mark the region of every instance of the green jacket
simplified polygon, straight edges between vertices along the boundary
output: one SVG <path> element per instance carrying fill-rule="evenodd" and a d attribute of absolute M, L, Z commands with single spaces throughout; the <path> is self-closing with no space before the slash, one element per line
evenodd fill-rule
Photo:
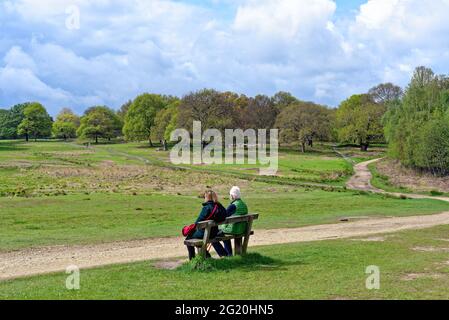
<path fill-rule="evenodd" d="M 248 214 L 248 210 L 247 205 L 240 199 L 236 199 L 238 200 L 233 201 L 229 207 L 227 209 L 228 217 L 231 216 L 241 216 L 246 215 Z M 238 222 L 240 223 L 222 225 L 220 228 L 224 233 L 229 234 L 238 235 L 243 234 L 246 232 L 247 226 L 247 222 Z"/>

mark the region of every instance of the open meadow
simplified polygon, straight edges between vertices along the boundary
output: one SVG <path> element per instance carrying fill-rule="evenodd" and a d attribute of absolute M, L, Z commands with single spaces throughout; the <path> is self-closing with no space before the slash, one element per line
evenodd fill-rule
<path fill-rule="evenodd" d="M 235 184 L 240 186 L 251 212 L 261 214 L 254 227 L 255 231 L 284 229 L 321 225 L 336 225 L 373 219 L 437 214 L 449 210 L 449 203 L 433 199 L 415 199 L 346 189 L 345 184 L 354 172 L 354 164 L 381 156 L 385 150 L 379 147 L 370 152 L 361 154 L 353 147 L 335 148 L 324 143 L 304 154 L 289 148 L 280 150 L 278 176 L 262 177 L 255 171 L 240 166 L 174 166 L 168 160 L 168 153 L 157 147 L 150 148 L 146 143 L 109 143 L 87 146 L 74 142 L 52 141 L 25 142 L 0 140 L 0 255 L 63 246 L 97 245 L 125 241 L 172 238 L 180 235 L 180 228 L 195 219 L 201 207 L 201 194 L 207 187 L 218 191 L 221 201 L 226 204 L 228 189 Z M 358 237 L 348 239 L 250 247 L 248 256 L 209 262 L 199 270 L 191 270 L 192 266 L 185 264 L 172 271 L 158 265 L 157 260 L 101 267 L 81 271 L 81 289 L 75 293 L 65 290 L 65 272 L 14 279 L 0 281 L 0 299 L 89 299 L 93 298 L 158 299 L 207 298 L 272 299 L 417 298 L 449 298 L 446 290 L 448 273 L 446 240 L 447 226 L 430 229 L 411 231 L 365 239 Z M 365 267 L 377 264 L 383 272 L 382 290 L 374 292 L 365 288 Z M 193 294 L 189 283 L 206 283 L 214 278 L 224 285 L 217 291 Z M 237 277 L 243 278 L 237 294 L 225 286 L 228 280 Z"/>

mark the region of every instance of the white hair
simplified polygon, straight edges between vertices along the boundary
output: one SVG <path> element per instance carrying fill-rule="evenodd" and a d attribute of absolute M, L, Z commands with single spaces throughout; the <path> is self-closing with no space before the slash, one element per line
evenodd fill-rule
<path fill-rule="evenodd" d="M 235 186 L 231 188 L 230 193 L 231 198 L 235 200 L 241 198 L 241 192 L 239 187 Z"/>

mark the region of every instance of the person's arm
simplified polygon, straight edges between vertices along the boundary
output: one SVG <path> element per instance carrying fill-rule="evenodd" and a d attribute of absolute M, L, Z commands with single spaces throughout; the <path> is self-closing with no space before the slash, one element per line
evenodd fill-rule
<path fill-rule="evenodd" d="M 231 206 L 230 204 L 226 210 L 226 217 L 230 217 L 230 216 L 234 215 L 237 209 L 235 205 L 236 204 L 231 204 Z"/>
<path fill-rule="evenodd" d="M 199 223 L 200 222 L 205 221 L 206 217 L 207 218 L 209 214 L 209 208 L 208 206 L 204 206 L 201 211 L 196 221 L 195 220 L 195 224 Z"/>

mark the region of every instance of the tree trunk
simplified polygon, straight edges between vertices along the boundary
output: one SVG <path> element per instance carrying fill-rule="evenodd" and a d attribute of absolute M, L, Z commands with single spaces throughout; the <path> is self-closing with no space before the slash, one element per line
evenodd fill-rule
<path fill-rule="evenodd" d="M 98 144 L 98 136 L 95 136 L 95 143 Z"/>
<path fill-rule="evenodd" d="M 313 139 L 309 139 L 308 142 L 309 147 L 313 148 Z"/>
<path fill-rule="evenodd" d="M 25 134 L 26 142 L 29 142 L 29 137 L 28 133 Z"/>
<path fill-rule="evenodd" d="M 149 141 L 150 147 L 153 147 L 153 144 L 151 138 L 149 138 Z"/>
<path fill-rule="evenodd" d="M 167 146 L 167 142 L 164 138 L 163 143 L 163 150 L 166 151 L 168 150 Z"/>
<path fill-rule="evenodd" d="M 368 150 L 369 144 L 367 143 L 362 143 L 360 148 L 362 152 L 367 152 Z"/>
<path fill-rule="evenodd" d="M 301 152 L 304 153 L 306 152 L 306 144 L 307 143 L 303 142 L 301 144 Z"/>

